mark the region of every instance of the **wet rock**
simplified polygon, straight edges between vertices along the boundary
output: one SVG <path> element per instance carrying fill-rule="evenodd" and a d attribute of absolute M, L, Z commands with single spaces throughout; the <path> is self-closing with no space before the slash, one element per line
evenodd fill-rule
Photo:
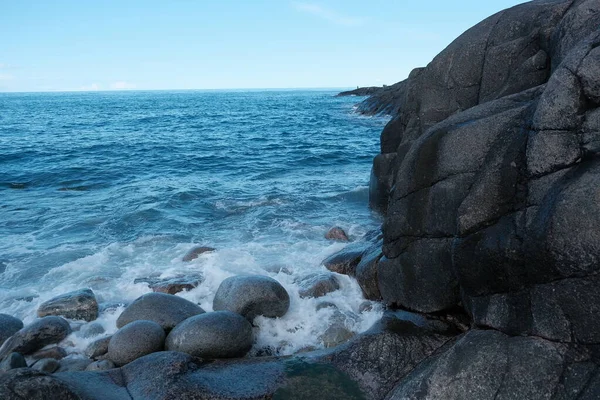
<path fill-rule="evenodd" d="M 56 360 L 58 359 L 50 358 L 46 358 L 36 361 L 31 367 L 31 368 L 42 372 L 49 373 L 53 373 L 59 369 L 60 365 L 59 361 Z"/>
<path fill-rule="evenodd" d="M 108 345 L 108 358 L 118 366 L 124 365 L 138 358 L 151 353 L 163 350 L 166 335 L 161 325 L 153 321 L 137 320 L 128 324 L 116 332 L 111 338 Z"/>
<path fill-rule="evenodd" d="M 345 275 L 354 276 L 356 271 L 356 268 L 360 261 L 364 252 L 369 248 L 369 244 L 365 242 L 359 242 L 361 243 L 350 244 L 340 251 L 326 258 L 322 263 L 328 270 Z"/>
<path fill-rule="evenodd" d="M 13 369 L 20 368 L 24 368 L 28 366 L 25 359 L 20 353 L 12 352 L 0 362 L 0 372 L 5 372 Z"/>
<path fill-rule="evenodd" d="M 225 310 L 237 313 L 252 321 L 256 316 L 260 315 L 271 318 L 284 316 L 289 308 L 290 300 L 287 292 L 280 283 L 270 277 L 255 275 L 242 275 L 228 278 L 223 281 L 216 292 L 212 307 L 216 311 Z"/>
<path fill-rule="evenodd" d="M 30 354 L 50 344 L 58 343 L 71 333 L 71 329 L 67 321 L 60 317 L 52 316 L 48 316 L 37 320 L 20 330 L 8 339 L 0 348 L 0 359 L 13 352 L 17 352 L 26 355 Z"/>
<path fill-rule="evenodd" d="M 45 373 L 31 369 L 26 368 L 24 369 L 17 369 L 4 374 L 0 374 L 0 398 L 4 400 L 20 400 L 24 399 L 39 400 L 52 400 L 56 399 L 65 400 L 81 400 L 81 397 L 73 391 L 69 385 Z"/>
<path fill-rule="evenodd" d="M 60 316 L 71 319 L 85 320 L 89 322 L 95 320 L 98 316 L 98 304 L 95 296 L 92 290 L 88 289 L 83 289 L 64 294 L 51 299 L 41 304 L 37 311 L 38 317 L 43 317 L 51 315 Z"/>
<path fill-rule="evenodd" d="M 54 346 L 49 348 L 43 349 L 34 353 L 31 357 L 32 359 L 37 360 L 48 358 L 59 360 L 67 356 L 67 351 L 63 348 L 58 346 Z"/>
<path fill-rule="evenodd" d="M 364 298 L 371 300 L 381 300 L 381 294 L 379 289 L 378 274 L 378 265 L 383 255 L 381 248 L 382 241 L 380 241 L 366 251 L 363 255 L 360 261 L 356 267 L 356 279 L 363 292 Z"/>
<path fill-rule="evenodd" d="M 168 294 L 160 293 L 149 293 L 140 297 L 130 304 L 117 319 L 117 327 L 120 328 L 131 322 L 139 320 L 147 320 L 157 322 L 166 332 L 182 321 L 192 316 L 199 314 L 204 313 L 203 309 L 197 305 L 180 297 Z"/>
<path fill-rule="evenodd" d="M 56 373 L 63 372 L 73 372 L 84 371 L 87 367 L 93 360 L 81 358 L 64 358 L 59 361 L 60 366 Z"/>
<path fill-rule="evenodd" d="M 5 314 L 0 314 L 0 346 L 11 336 L 21 329 L 23 326 L 23 322 L 19 319 L 9 315 Z"/>
<path fill-rule="evenodd" d="M 108 345 L 112 336 L 112 335 L 99 339 L 93 342 L 88 345 L 85 351 L 85 355 L 91 359 L 95 359 L 100 356 L 105 355 L 108 351 Z"/>
<path fill-rule="evenodd" d="M 369 312 L 373 310 L 373 303 L 369 301 L 363 301 L 359 306 L 359 313 Z"/>
<path fill-rule="evenodd" d="M 203 246 L 196 246 L 191 249 L 186 253 L 182 259 L 182 261 L 187 262 L 191 261 L 195 259 L 200 255 L 204 253 L 216 251 L 216 249 L 211 247 Z"/>
<path fill-rule="evenodd" d="M 79 335 L 83 338 L 89 338 L 103 334 L 105 332 L 105 328 L 100 323 L 94 322 L 95 323 L 86 324 L 81 327 L 79 331 Z"/>
<path fill-rule="evenodd" d="M 122 307 L 126 307 L 130 304 L 123 302 L 112 302 L 110 303 L 101 303 L 99 306 L 99 312 L 102 313 L 113 313 L 118 309 Z"/>
<path fill-rule="evenodd" d="M 349 239 L 345 231 L 340 227 L 335 226 L 337 227 L 332 227 L 325 235 L 325 239 L 331 240 L 347 242 L 349 241 Z"/>
<path fill-rule="evenodd" d="M 340 286 L 336 277 L 331 274 L 313 274 L 306 277 L 299 282 L 300 289 L 299 292 L 301 298 L 311 297 L 316 298 L 324 296 L 334 291 L 339 290 Z"/>
<path fill-rule="evenodd" d="M 331 302 L 323 301 L 324 302 L 320 302 L 316 307 L 316 309 L 317 311 L 325 308 L 329 308 L 338 309 L 337 305 Z"/>
<path fill-rule="evenodd" d="M 206 359 L 242 357 L 251 349 L 253 341 L 251 324 L 241 315 L 228 311 L 217 311 L 194 316 L 177 325 L 169 334 L 166 340 L 165 350 L 178 351 Z"/>
<path fill-rule="evenodd" d="M 344 343 L 351 339 L 355 334 L 355 333 L 348 329 L 343 323 L 337 321 L 327 328 L 327 329 L 323 334 L 319 336 L 319 339 L 323 344 L 325 348 L 329 348 L 337 346 L 342 343 Z"/>
<path fill-rule="evenodd" d="M 88 371 L 102 371 L 111 369 L 116 368 L 115 364 L 112 361 L 108 360 L 101 360 L 93 362 L 87 366 L 85 370 Z"/>
<path fill-rule="evenodd" d="M 173 295 L 180 292 L 192 290 L 201 284 L 204 280 L 203 275 L 195 275 L 193 276 L 182 276 L 160 279 L 162 278 L 138 278 L 134 280 L 134 283 L 138 283 L 142 282 L 147 283 L 149 287 L 155 292 L 171 294 Z"/>

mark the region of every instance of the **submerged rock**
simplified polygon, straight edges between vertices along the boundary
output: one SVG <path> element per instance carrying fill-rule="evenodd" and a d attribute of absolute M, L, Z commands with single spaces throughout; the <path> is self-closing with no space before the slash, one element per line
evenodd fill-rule
<path fill-rule="evenodd" d="M 41 304 L 37 312 L 38 316 L 41 317 L 52 315 L 61 316 L 71 319 L 77 319 L 89 321 L 95 320 L 98 316 L 98 304 L 95 296 L 92 290 L 88 289 L 83 289 L 71 292 L 53 298 Z"/>
<path fill-rule="evenodd" d="M 204 253 L 216 251 L 216 249 L 211 247 L 203 246 L 196 246 L 191 249 L 186 253 L 182 259 L 182 261 L 187 262 L 191 261 L 195 259 L 200 255 Z"/>
<path fill-rule="evenodd" d="M 289 295 L 283 286 L 275 280 L 267 276 L 251 275 L 242 275 L 228 278 L 223 281 L 216 292 L 213 304 L 214 311 L 226 310 L 234 312 L 243 316 L 252 321 L 256 316 L 260 315 L 271 318 L 280 317 L 284 315 L 288 311 L 290 302 Z"/>
<path fill-rule="evenodd" d="M 60 317 L 52 316 L 48 316 L 37 320 L 20 330 L 8 339 L 0 348 L 0 359 L 13 352 L 17 352 L 26 355 L 30 354 L 48 345 L 57 343 L 64 339 L 72 331 L 67 321 Z"/>
<path fill-rule="evenodd" d="M 14 317 L 7 314 L 0 314 L 0 346 L 11 336 L 24 327 L 23 322 L 19 319 Z"/>
<path fill-rule="evenodd" d="M 204 280 L 203 275 L 195 275 L 191 276 L 180 276 L 169 278 L 138 278 L 134 280 L 134 283 L 138 283 L 142 282 L 147 283 L 149 287 L 155 292 L 171 294 L 173 295 L 180 292 L 192 290 L 201 284 Z"/>
<path fill-rule="evenodd" d="M 340 286 L 336 277 L 331 274 L 313 274 L 304 278 L 298 283 L 300 287 L 299 293 L 301 298 L 311 297 L 316 298 L 324 296 L 334 291 L 339 290 Z"/>
<path fill-rule="evenodd" d="M 331 228 L 325 235 L 325 239 L 340 241 L 346 242 L 350 241 L 345 231 L 340 227 L 335 227 Z"/>
<path fill-rule="evenodd" d="M 105 332 L 105 328 L 99 323 L 97 322 L 93 322 L 95 323 L 86 324 L 81 327 L 79 331 L 79 336 L 83 337 L 84 338 L 89 338 L 103 334 Z"/>
<path fill-rule="evenodd" d="M 252 327 L 248 320 L 238 314 L 228 311 L 216 311 L 191 317 L 177 325 L 169 334 L 166 340 L 165 350 L 178 351 L 206 359 L 242 357 L 250 350 L 253 342 Z"/>
<path fill-rule="evenodd" d="M 140 297 L 130 304 L 117 319 L 117 327 L 120 328 L 134 321 L 141 320 L 147 320 L 156 322 L 167 332 L 182 321 L 192 316 L 204 313 L 203 309 L 197 305 L 183 298 L 173 295 L 161 293 L 149 293 Z"/>
<path fill-rule="evenodd" d="M 118 366 L 122 366 L 136 359 L 148 354 L 163 350 L 166 335 L 162 327 L 157 323 L 152 321 L 138 320 L 128 324 L 116 332 L 111 338 L 108 345 L 108 358 Z"/>

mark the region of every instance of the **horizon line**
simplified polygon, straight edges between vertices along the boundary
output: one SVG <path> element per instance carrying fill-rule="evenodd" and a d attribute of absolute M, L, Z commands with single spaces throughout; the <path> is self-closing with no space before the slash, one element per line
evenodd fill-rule
<path fill-rule="evenodd" d="M 279 90 L 283 91 L 306 90 L 341 90 L 354 89 L 354 86 L 348 86 L 344 87 L 259 87 L 237 88 L 207 88 L 199 89 L 195 88 L 179 89 L 111 89 L 89 90 L 42 90 L 20 91 L 4 91 L 0 90 L 0 94 L 38 93 L 101 93 L 124 92 L 132 92 L 175 91 L 274 91 Z M 373 87 L 383 87 L 383 85 L 376 86 L 359 86 L 356 88 Z"/>

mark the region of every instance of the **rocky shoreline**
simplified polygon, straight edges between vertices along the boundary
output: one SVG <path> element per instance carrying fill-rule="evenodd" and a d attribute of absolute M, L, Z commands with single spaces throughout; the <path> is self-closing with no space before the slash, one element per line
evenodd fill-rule
<path fill-rule="evenodd" d="M 91 291 L 83 290 L 53 299 L 39 308 L 39 319 L 26 327 L 16 318 L 0 314 L 0 388 L 1 399 L 387 399 L 600 399 L 600 291 L 597 280 L 600 267 L 600 169 L 598 159 L 600 136 L 600 0 L 537 0 L 497 13 L 464 33 L 424 68 L 416 69 L 405 81 L 373 91 L 357 110 L 369 114 L 387 113 L 393 116 L 381 135 L 381 152 L 374 160 L 370 188 L 370 205 L 384 214 L 382 232 L 372 232 L 322 262 L 330 271 L 355 278 L 366 299 L 383 303 L 388 309 L 370 330 L 351 338 L 338 331 L 330 348 L 287 356 L 241 357 L 250 349 L 252 321 L 256 316 L 279 317 L 289 308 L 289 296 L 276 280 L 259 276 L 232 277 L 222 283 L 213 304 L 215 312 L 206 313 L 197 305 L 173 294 L 201 284 L 201 277 L 184 277 L 174 282 L 147 281 L 155 290 L 131 303 L 116 321 L 120 330 L 111 337 L 104 337 L 89 346 L 86 360 L 64 362 L 64 353 L 55 344 L 65 339 L 73 329 L 63 317 L 88 321 L 84 326 L 91 331 L 99 309 Z M 335 282 L 318 274 L 301 283 L 307 297 L 335 290 Z M 339 232 L 331 232 L 332 239 L 344 240 Z"/>

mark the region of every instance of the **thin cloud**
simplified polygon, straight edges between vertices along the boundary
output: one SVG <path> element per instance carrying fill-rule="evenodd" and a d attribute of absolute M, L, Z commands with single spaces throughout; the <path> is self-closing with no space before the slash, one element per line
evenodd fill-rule
<path fill-rule="evenodd" d="M 123 81 L 119 81 L 110 84 L 110 89 L 115 90 L 122 90 L 135 89 L 136 87 L 136 85 Z"/>
<path fill-rule="evenodd" d="M 5 80 L 10 80 L 14 79 L 14 76 L 9 74 L 1 73 L 0 74 L 0 81 Z"/>
<path fill-rule="evenodd" d="M 92 83 L 92 84 L 79 87 L 77 90 L 82 91 L 96 91 L 101 90 L 101 85 L 100 85 L 96 83 Z"/>
<path fill-rule="evenodd" d="M 366 19 L 344 15 L 334 10 L 312 3 L 296 2 L 292 2 L 292 7 L 298 11 L 310 14 L 338 25 L 347 26 L 357 26 L 364 25 Z"/>

